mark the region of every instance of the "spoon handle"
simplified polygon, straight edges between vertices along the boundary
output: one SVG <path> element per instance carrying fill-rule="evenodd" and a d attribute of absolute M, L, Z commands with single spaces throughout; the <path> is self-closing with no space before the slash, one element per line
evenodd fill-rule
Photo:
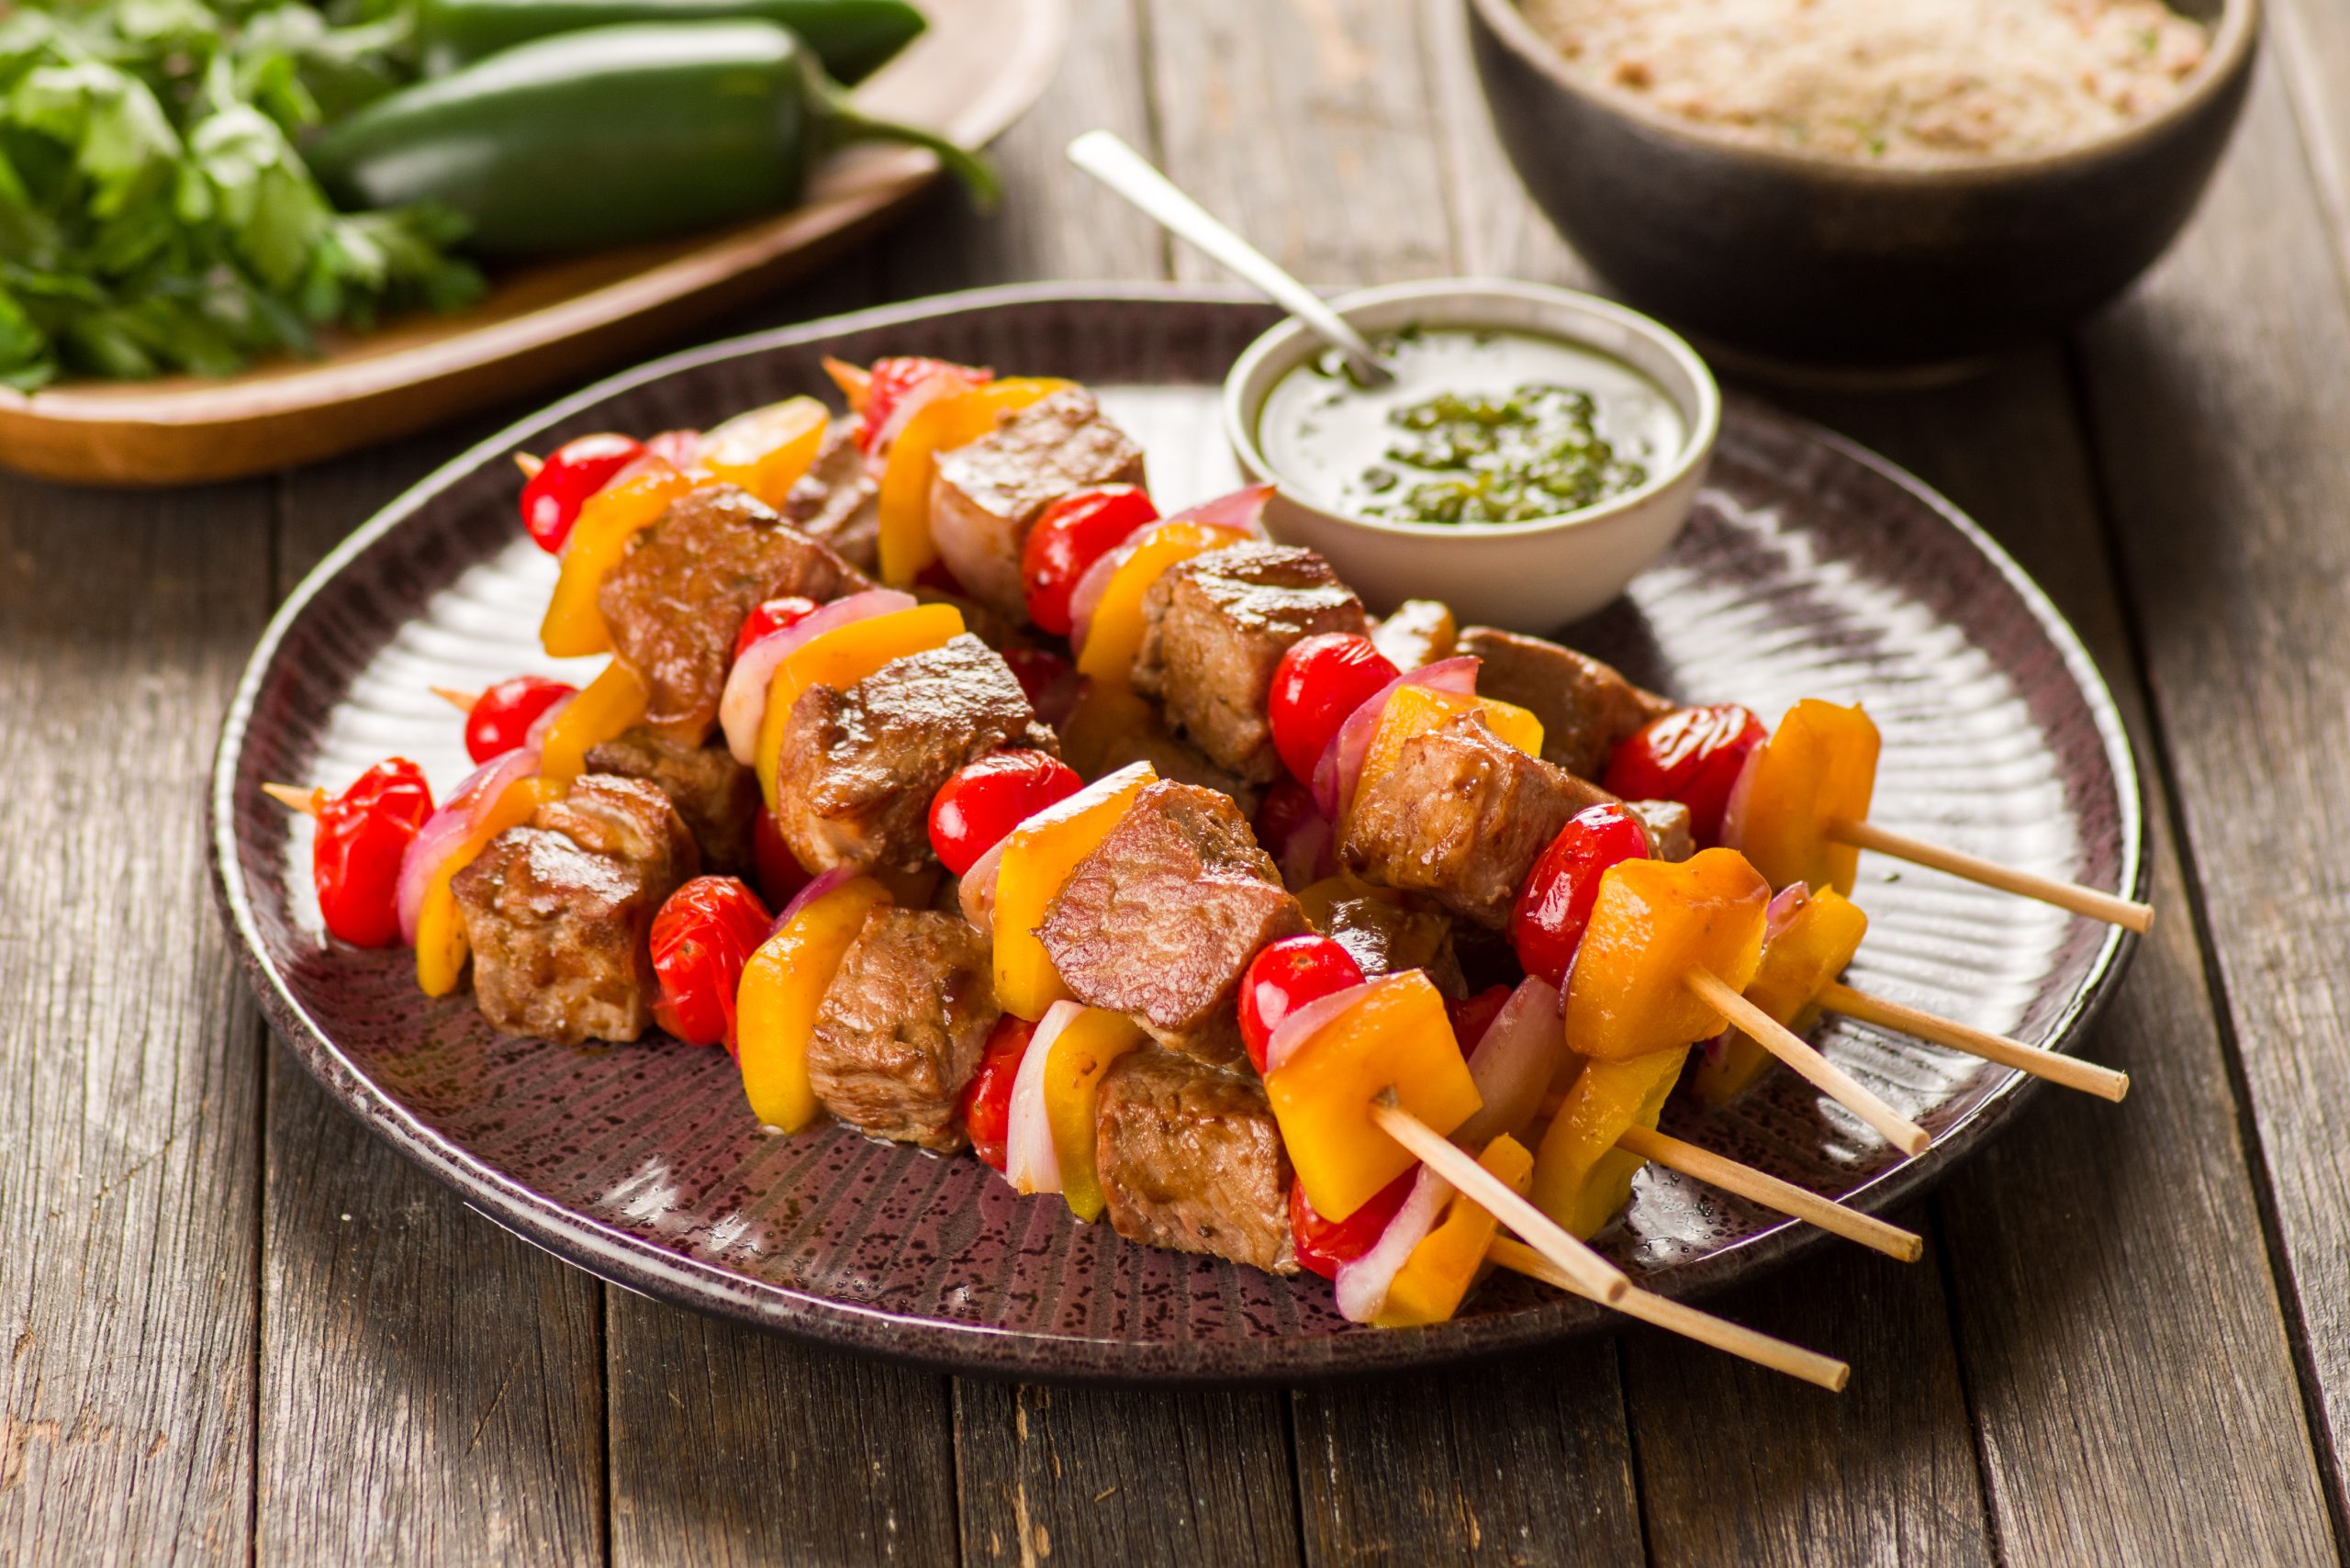
<path fill-rule="evenodd" d="M 1346 353 L 1357 378 L 1370 385 L 1382 385 L 1393 378 L 1365 338 L 1304 285 L 1199 205 L 1113 132 L 1097 129 L 1076 137 L 1066 149 L 1069 159 L 1159 223 L 1252 284 L 1316 333 Z"/>

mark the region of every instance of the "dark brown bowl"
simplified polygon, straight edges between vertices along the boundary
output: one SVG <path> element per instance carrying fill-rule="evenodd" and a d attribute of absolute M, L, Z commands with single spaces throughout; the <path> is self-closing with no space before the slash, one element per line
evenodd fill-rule
<path fill-rule="evenodd" d="M 2161 254 L 2193 210 L 2238 118 L 2256 49 L 2260 0 L 2172 0 L 2179 11 L 2214 24 L 2211 53 L 2175 104 L 2120 134 L 2067 152 L 1928 169 L 1875 167 L 1741 144 L 1579 80 L 1511 0 L 1468 0 L 1476 63 L 1498 134 L 1528 190 L 1572 246 L 1635 305 L 1718 343 L 1773 359 L 1822 366 L 1907 367 L 1969 361 L 2072 324 L 2120 293 Z"/>

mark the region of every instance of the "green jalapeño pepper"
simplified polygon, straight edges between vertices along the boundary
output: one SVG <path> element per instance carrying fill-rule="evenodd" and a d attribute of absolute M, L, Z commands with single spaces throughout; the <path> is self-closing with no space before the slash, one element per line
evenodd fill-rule
<path fill-rule="evenodd" d="M 790 207 L 800 198 L 814 159 L 855 140 L 895 140 L 928 148 L 985 203 L 995 199 L 995 177 L 981 160 L 929 131 L 861 116 L 797 35 L 764 21 L 620 25 L 536 39 L 378 100 L 328 131 L 307 152 L 308 164 L 339 206 L 356 210 L 436 203 L 470 221 L 469 248 L 488 256 L 602 250 Z"/>
<path fill-rule="evenodd" d="M 870 73 L 925 28 L 923 15 L 903 0 L 421 0 L 418 20 L 427 73 L 442 75 L 486 56 L 543 37 L 624 23 L 755 19 L 784 26 L 802 37 L 834 77 L 852 83 Z"/>

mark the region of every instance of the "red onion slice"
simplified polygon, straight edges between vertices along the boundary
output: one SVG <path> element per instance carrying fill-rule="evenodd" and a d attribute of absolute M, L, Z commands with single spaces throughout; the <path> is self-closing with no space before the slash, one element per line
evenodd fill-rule
<path fill-rule="evenodd" d="M 991 934 L 996 884 L 1002 858 L 1013 834 L 1009 832 L 975 862 L 959 881 L 957 892 L 959 907 L 967 922 L 983 934 Z"/>
<path fill-rule="evenodd" d="M 1301 1045 L 1322 1026 L 1363 997 L 1379 981 L 1371 980 L 1311 1002 L 1286 1015 L 1275 1027 L 1267 1043 L 1265 1071 L 1269 1073 L 1281 1068 Z"/>
<path fill-rule="evenodd" d="M 1466 696 L 1473 695 L 1480 661 L 1474 656 L 1460 656 L 1438 662 L 1400 676 L 1351 711 L 1333 736 L 1316 765 L 1312 786 L 1317 809 L 1335 823 L 1342 820 L 1359 780 L 1367 753 L 1388 700 L 1406 685 Z"/>
<path fill-rule="evenodd" d="M 1500 1134 L 1518 1136 L 1536 1114 L 1566 1049 L 1558 993 L 1545 980 L 1529 975 L 1511 994 L 1469 1057 L 1470 1071 L 1483 1101 L 1483 1107 L 1451 1135 L 1454 1141 L 1469 1148 L 1481 1148 Z"/>
<path fill-rule="evenodd" d="M 1146 535 L 1163 525 L 1163 521 L 1156 520 L 1140 524 L 1116 544 L 1098 557 L 1080 578 L 1071 594 L 1070 610 L 1072 624 L 1069 644 L 1072 652 L 1081 654 L 1094 615 L 1110 582 L 1119 568 L 1134 556 Z"/>
<path fill-rule="evenodd" d="M 934 373 L 900 397 L 866 449 L 874 458 L 885 457 L 890 444 L 922 409 L 943 397 L 971 390 L 986 384 L 987 375 L 974 376 L 959 370 L 945 369 Z"/>
<path fill-rule="evenodd" d="M 1797 882 L 1775 894 L 1766 909 L 1765 946 L 1780 937 L 1810 899 L 1810 890 L 1806 883 Z M 1725 1053 L 1731 1036 L 1741 1032 L 1732 1025 L 1706 1041 L 1703 1047 L 1707 1060 L 1718 1062 Z"/>
<path fill-rule="evenodd" d="M 918 602 L 911 594 L 878 588 L 834 600 L 792 624 L 771 633 L 754 643 L 732 666 L 722 699 L 721 720 L 731 754 L 745 767 L 755 763 L 757 740 L 773 672 L 782 660 L 820 635 L 859 620 L 913 608 Z"/>
<path fill-rule="evenodd" d="M 414 946 L 422 907 L 435 874 L 473 831 L 483 814 L 514 781 L 536 775 L 541 762 L 537 749 L 527 745 L 500 755 L 469 775 L 418 833 L 404 853 L 397 885 L 397 907 L 403 941 Z"/>
<path fill-rule="evenodd" d="M 1769 744 L 1767 740 L 1762 745 L 1751 748 L 1742 762 L 1740 772 L 1727 797 L 1718 839 L 1722 846 L 1743 852 L 1746 819 L 1750 810 L 1754 780 L 1757 776 L 1762 754 Z"/>
<path fill-rule="evenodd" d="M 1040 1021 L 1016 1074 L 1009 1110 L 1004 1175 L 1016 1191 L 1024 1194 L 1063 1192 L 1062 1172 L 1044 1100 L 1046 1066 L 1054 1042 L 1086 1011 L 1082 1004 L 1065 1000 L 1053 1004 Z"/>
<path fill-rule="evenodd" d="M 801 913 L 819 900 L 861 874 L 862 868 L 844 862 L 816 875 L 789 900 L 770 927 L 769 937 L 784 929 Z"/>
<path fill-rule="evenodd" d="M 1269 483 L 1248 486 L 1189 509 L 1164 521 L 1171 522 L 1193 523 L 1242 531 L 1261 541 L 1265 536 L 1261 517 L 1276 487 Z"/>
<path fill-rule="evenodd" d="M 576 691 L 559 699 L 549 706 L 532 724 L 526 734 L 524 747 L 534 753 L 542 751 L 545 738 L 562 713 L 578 695 Z"/>
<path fill-rule="evenodd" d="M 1349 1321 L 1371 1322 L 1383 1305 L 1395 1277 L 1418 1244 L 1436 1227 L 1455 1191 L 1449 1182 L 1423 1165 L 1414 1188 L 1372 1247 L 1357 1259 L 1340 1266 L 1334 1283 L 1338 1309 Z"/>

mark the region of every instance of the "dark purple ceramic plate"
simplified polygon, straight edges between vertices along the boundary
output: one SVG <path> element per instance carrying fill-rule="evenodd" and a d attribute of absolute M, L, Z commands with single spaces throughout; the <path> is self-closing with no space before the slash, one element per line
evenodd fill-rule
<path fill-rule="evenodd" d="M 511 454 L 594 430 L 700 426 L 788 393 L 827 391 L 819 359 L 916 353 L 1082 378 L 1145 443 L 1161 505 L 1187 503 L 1233 482 L 1218 432 L 1215 390 L 1229 362 L 1271 319 L 1264 308 L 1198 290 L 998 291 L 845 318 L 687 353 L 593 387 L 454 461 L 360 530 L 306 581 L 271 624 L 229 711 L 212 787 L 212 845 L 220 901 L 269 1018 L 332 1094 L 488 1216 L 615 1283 L 814 1339 L 957 1369 L 1051 1379 L 1272 1382 L 1427 1364 L 1566 1338 L 1606 1321 L 1598 1309 L 1504 1276 L 1449 1325 L 1391 1333 L 1345 1324 L 1325 1286 L 1128 1244 L 1049 1199 L 1021 1199 L 972 1157 L 936 1158 L 830 1128 L 788 1138 L 755 1126 L 725 1054 L 666 1042 L 577 1051 L 492 1035 L 463 995 L 432 1003 L 416 993 L 406 953 L 356 953 L 324 941 L 308 883 L 308 828 L 258 792 L 263 779 L 341 783 L 389 752 L 417 757 L 444 790 L 464 770 L 457 721 L 429 690 L 548 667 L 534 633 L 554 568 L 518 529 Z M 1671 556 L 1575 639 L 1664 690 L 1777 711 L 1802 695 L 1864 700 L 1886 733 L 1876 820 L 2043 872 L 2133 890 L 2143 868 L 2139 792 L 2115 709 L 2075 637 L 2020 571 L 1942 500 L 1866 453 L 1755 405 L 1733 404 L 1700 512 Z M 2062 1049 L 2116 980 L 2125 940 L 2112 930 L 1871 857 L 1857 896 L 1874 920 L 1856 973 L 1863 987 Z M 1837 1023 L 1822 1048 L 1937 1136 L 1930 1154 L 1908 1163 L 1786 1073 L 1725 1114 L 1674 1107 L 1671 1129 L 1874 1211 L 1934 1181 L 2011 1114 L 2029 1080 L 1919 1043 Z M 1641 1282 L 1673 1295 L 1708 1291 L 1785 1260 L 1817 1235 L 1678 1177 L 1651 1170 L 1606 1246 Z"/>

